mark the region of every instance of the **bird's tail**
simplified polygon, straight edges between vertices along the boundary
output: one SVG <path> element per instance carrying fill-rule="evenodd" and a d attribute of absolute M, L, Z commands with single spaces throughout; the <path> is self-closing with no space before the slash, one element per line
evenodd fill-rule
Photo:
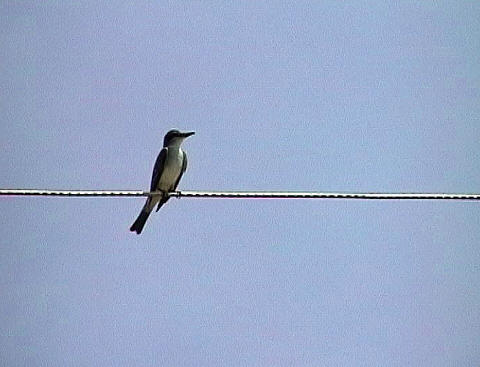
<path fill-rule="evenodd" d="M 158 204 L 156 211 L 157 213 L 161 207 L 167 202 L 169 198 L 168 196 L 166 196 L 162 197 L 162 198 Z"/>
<path fill-rule="evenodd" d="M 150 214 L 150 212 L 147 207 L 146 205 L 142 210 L 137 218 L 130 228 L 130 231 L 135 232 L 139 235 L 141 233 L 146 222 Z"/>

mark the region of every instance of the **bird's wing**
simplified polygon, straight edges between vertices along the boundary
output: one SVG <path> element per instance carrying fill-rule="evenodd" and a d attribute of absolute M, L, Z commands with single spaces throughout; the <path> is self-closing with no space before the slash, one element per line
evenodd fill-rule
<path fill-rule="evenodd" d="M 173 190 L 177 190 L 176 189 L 182 177 L 184 172 L 186 171 L 187 167 L 187 156 L 186 152 L 183 152 L 183 160 L 182 169 L 180 174 L 174 186 Z"/>
<path fill-rule="evenodd" d="M 164 169 L 164 167 L 168 150 L 168 148 L 164 147 L 160 152 L 157 158 L 155 163 L 151 182 L 150 191 L 156 191 L 161 176 Z"/>

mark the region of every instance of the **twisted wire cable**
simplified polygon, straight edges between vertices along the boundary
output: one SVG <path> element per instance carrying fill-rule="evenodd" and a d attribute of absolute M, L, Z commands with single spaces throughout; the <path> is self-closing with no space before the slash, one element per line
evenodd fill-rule
<path fill-rule="evenodd" d="M 311 192 L 247 191 L 176 191 L 169 193 L 169 197 L 186 198 L 248 199 L 350 199 L 373 200 L 459 200 L 480 201 L 480 194 L 474 193 L 377 193 L 333 192 Z M 53 196 L 76 197 L 142 197 L 156 195 L 161 195 L 161 192 L 155 192 L 135 190 L 46 190 L 24 189 L 0 189 L 0 196 Z"/>

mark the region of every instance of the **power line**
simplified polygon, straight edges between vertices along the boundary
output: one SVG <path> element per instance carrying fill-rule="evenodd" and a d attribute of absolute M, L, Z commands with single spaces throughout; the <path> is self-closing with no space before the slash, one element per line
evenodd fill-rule
<path fill-rule="evenodd" d="M 25 189 L 0 189 L 0 196 L 55 196 L 78 197 L 106 197 L 110 196 L 115 197 L 122 196 L 126 197 L 149 196 L 151 192 L 147 191 L 129 190 L 128 191 L 124 190 L 47 190 Z"/>
<path fill-rule="evenodd" d="M 177 191 L 169 193 L 169 197 L 208 198 L 257 199 L 330 199 L 395 200 L 463 200 L 476 201 L 480 200 L 480 194 L 438 193 L 353 193 L 331 192 L 276 192 L 224 191 Z M 162 194 L 158 192 L 154 192 L 133 190 L 39 190 L 27 189 L 0 189 L 0 196 L 54 196 L 77 197 L 138 197 Z"/>

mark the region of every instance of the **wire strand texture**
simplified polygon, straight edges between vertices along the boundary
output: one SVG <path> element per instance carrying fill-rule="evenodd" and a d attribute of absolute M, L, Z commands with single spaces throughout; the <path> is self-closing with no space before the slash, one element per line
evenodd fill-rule
<path fill-rule="evenodd" d="M 480 194 L 452 193 L 367 193 L 325 192 L 273 192 L 261 191 L 257 192 L 243 191 L 177 191 L 168 193 L 170 197 L 184 198 L 212 198 L 247 199 L 350 199 L 373 200 L 457 200 L 480 201 Z M 0 189 L 0 196 L 54 196 L 77 197 L 144 197 L 163 194 L 160 192 L 154 192 L 134 190 L 46 190 L 24 189 Z"/>

